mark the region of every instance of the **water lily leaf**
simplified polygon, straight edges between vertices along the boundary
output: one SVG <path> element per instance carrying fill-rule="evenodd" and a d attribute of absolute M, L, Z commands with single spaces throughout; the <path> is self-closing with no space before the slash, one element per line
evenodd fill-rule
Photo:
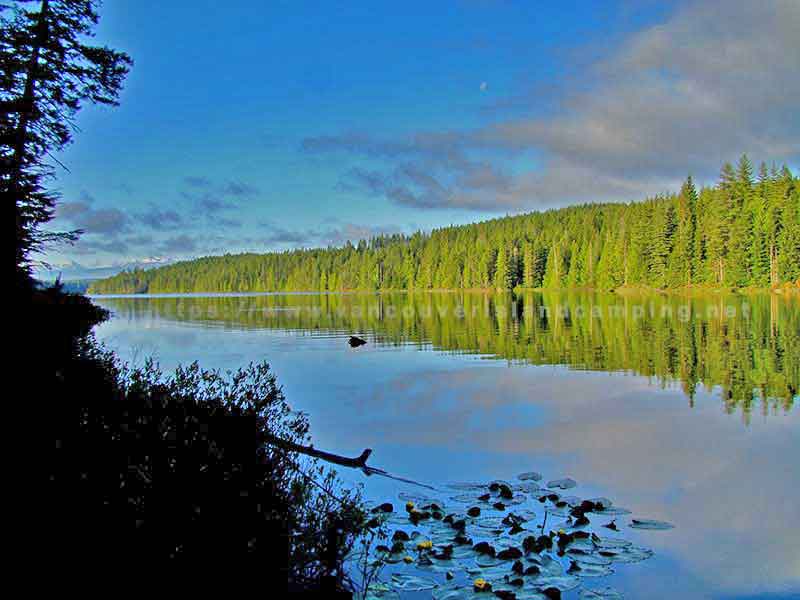
<path fill-rule="evenodd" d="M 488 485 L 488 490 L 496 492 L 499 488 L 501 486 L 511 487 L 511 484 L 509 482 L 502 480 L 492 480 Z"/>
<path fill-rule="evenodd" d="M 663 521 L 644 519 L 633 519 L 630 525 L 631 528 L 647 530 L 666 530 L 674 528 L 673 524 Z"/>
<path fill-rule="evenodd" d="M 652 550 L 631 545 L 627 547 L 618 550 L 616 554 L 607 556 L 615 563 L 634 563 L 649 559 L 654 555 Z"/>
<path fill-rule="evenodd" d="M 633 544 L 630 541 L 618 538 L 599 538 L 593 542 L 598 549 L 605 550 L 619 550 L 623 548 L 629 547 Z"/>
<path fill-rule="evenodd" d="M 581 577 L 601 577 L 610 575 L 614 572 L 611 566 L 588 563 L 582 560 L 573 560 L 567 573 Z"/>
<path fill-rule="evenodd" d="M 453 501 L 462 504 L 469 504 L 474 503 L 480 501 L 476 494 L 468 492 L 449 497 Z"/>
<path fill-rule="evenodd" d="M 398 541 L 408 541 L 411 539 L 409 534 L 403 530 L 399 529 L 393 533 L 392 538 L 391 538 L 393 542 Z"/>
<path fill-rule="evenodd" d="M 399 574 L 393 574 L 391 577 L 391 584 L 394 589 L 404 591 L 419 591 L 432 589 L 437 586 L 437 582 L 431 579 L 419 577 L 411 575 Z"/>
<path fill-rule="evenodd" d="M 540 485 L 533 481 L 526 481 L 526 482 L 515 484 L 512 489 L 523 493 L 534 493 L 538 492 L 542 489 Z"/>
<path fill-rule="evenodd" d="M 550 600 L 547 596 L 534 589 L 529 589 L 525 588 L 516 592 L 516 600 Z"/>
<path fill-rule="evenodd" d="M 593 554 L 574 548 L 569 548 L 566 552 L 571 558 L 577 561 L 582 565 L 587 564 L 602 566 L 609 566 L 612 562 L 611 558 L 598 554 Z"/>
<path fill-rule="evenodd" d="M 589 555 L 595 553 L 596 550 L 594 542 L 590 539 L 573 539 L 568 546 L 567 553 L 579 554 L 584 555 Z"/>
<path fill-rule="evenodd" d="M 487 487 L 485 483 L 463 482 L 452 482 L 444 485 L 446 488 L 458 491 L 484 491 Z"/>
<path fill-rule="evenodd" d="M 599 515 L 614 516 L 624 515 L 631 514 L 631 510 L 619 507 L 611 506 L 598 511 L 594 511 L 594 513 Z"/>
<path fill-rule="evenodd" d="M 388 564 L 396 564 L 404 562 L 405 557 L 409 555 L 404 551 L 400 552 L 394 552 L 387 554 L 385 554 L 380 557 L 382 561 Z"/>
<path fill-rule="evenodd" d="M 407 527 L 410 525 L 408 513 L 401 511 L 402 512 L 386 513 L 385 514 L 388 518 L 385 519 L 384 523 L 396 527 Z"/>
<path fill-rule="evenodd" d="M 539 481 L 542 479 L 542 475 L 540 473 L 533 471 L 529 471 L 531 472 L 527 472 L 517 475 L 517 479 L 521 481 Z"/>
<path fill-rule="evenodd" d="M 561 479 L 553 480 L 547 483 L 548 488 L 560 489 L 564 490 L 573 488 L 577 486 L 577 482 L 571 478 L 565 478 Z"/>
<path fill-rule="evenodd" d="M 561 575 L 559 576 L 539 577 L 534 580 L 534 585 L 540 590 L 552 587 L 564 592 L 574 589 L 580 586 L 580 579 L 571 575 Z"/>
<path fill-rule="evenodd" d="M 521 558 L 523 554 L 521 550 L 514 546 L 510 546 L 512 547 L 505 548 L 497 552 L 496 557 L 502 560 L 515 560 Z"/>
<path fill-rule="evenodd" d="M 399 600 L 400 597 L 399 593 L 387 585 L 382 583 L 372 583 L 367 589 L 365 596 L 365 600 Z"/>
<path fill-rule="evenodd" d="M 461 585 L 448 583 L 443 585 L 436 586 L 432 591 L 432 596 L 433 600 L 465 600 L 473 595 L 471 590 L 467 590 L 465 586 Z"/>
<path fill-rule="evenodd" d="M 424 506 L 430 504 L 436 504 L 440 507 L 444 507 L 447 505 L 440 499 L 419 493 L 403 492 L 398 493 L 398 498 L 404 502 L 411 502 L 418 507 Z"/>
<path fill-rule="evenodd" d="M 495 600 L 499 597 L 494 595 L 493 591 L 475 591 L 474 587 L 470 585 L 458 585 L 450 582 L 445 584 L 438 586 L 432 590 L 432 596 L 433 600 Z M 524 595 L 516 594 L 517 600 L 540 600 L 545 597 L 538 595 Z M 496 582 L 500 590 L 504 590 L 510 588 L 504 582 Z M 488 582 L 494 587 L 495 582 Z"/>
<path fill-rule="evenodd" d="M 505 562 L 502 559 L 486 554 L 480 554 L 475 559 L 475 564 L 479 567 L 484 568 L 495 567 Z"/>
<path fill-rule="evenodd" d="M 454 545 L 452 552 L 452 559 L 459 560 L 470 559 L 476 555 L 470 546 L 464 545 L 460 546 Z"/>
<path fill-rule="evenodd" d="M 579 531 L 585 529 L 589 523 L 587 519 L 586 522 L 578 522 L 574 520 L 568 520 L 552 525 L 552 529 L 556 531 L 563 530 L 568 533 L 574 533 L 574 531 Z"/>
<path fill-rule="evenodd" d="M 463 569 L 462 563 L 453 559 L 449 559 L 445 560 L 434 560 L 432 565 L 425 566 L 423 570 L 431 571 L 437 573 L 455 572 Z"/>
<path fill-rule="evenodd" d="M 455 545 L 456 532 L 451 529 L 446 530 L 441 530 L 431 531 L 429 536 L 431 541 L 435 545 L 447 545 L 451 544 Z"/>
<path fill-rule="evenodd" d="M 394 507 L 392 503 L 385 502 L 371 509 L 371 513 L 390 513 L 394 511 Z"/>
<path fill-rule="evenodd" d="M 485 532 L 490 532 L 499 533 L 505 530 L 506 526 L 503 522 L 504 517 L 498 516 L 482 516 L 474 520 L 475 526 Z"/>
<path fill-rule="evenodd" d="M 563 575 L 563 568 L 560 562 L 554 559 L 547 554 L 539 555 L 538 560 L 530 561 L 537 563 L 541 570 L 541 576 L 551 578 Z"/>
<path fill-rule="evenodd" d="M 602 525 L 604 527 L 609 529 L 613 531 L 618 531 L 619 529 L 617 525 L 616 524 L 615 520 L 613 520 L 609 522 Z"/>
<path fill-rule="evenodd" d="M 605 588 L 593 590 L 585 588 L 580 591 L 579 598 L 582 600 L 622 600 L 624 595 L 610 587 Z"/>
<path fill-rule="evenodd" d="M 560 507 L 552 505 L 548 505 L 546 508 L 546 512 L 549 516 L 566 517 L 570 516 L 571 508 L 567 505 Z"/>

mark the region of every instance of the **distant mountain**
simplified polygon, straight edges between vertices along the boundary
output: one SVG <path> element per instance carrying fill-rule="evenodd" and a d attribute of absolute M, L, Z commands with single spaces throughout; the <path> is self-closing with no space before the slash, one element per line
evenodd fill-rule
<path fill-rule="evenodd" d="M 82 280 L 93 280 L 111 277 L 123 271 L 154 268 L 171 264 L 174 260 L 167 258 L 153 257 L 140 260 L 98 267 L 91 267 L 85 266 L 75 261 L 69 261 L 59 264 L 52 264 L 50 269 L 36 269 L 34 275 L 39 281 L 51 282 L 60 276 L 63 282 Z"/>

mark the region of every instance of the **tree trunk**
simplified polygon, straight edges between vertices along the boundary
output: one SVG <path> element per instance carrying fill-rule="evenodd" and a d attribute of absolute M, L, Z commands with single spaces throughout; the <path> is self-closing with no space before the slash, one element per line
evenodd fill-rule
<path fill-rule="evenodd" d="M 35 103 L 35 94 L 38 75 L 38 64 L 41 50 L 47 42 L 48 32 L 48 26 L 49 0 L 43 0 L 36 28 L 36 33 L 26 74 L 26 79 L 22 97 L 19 104 L 19 120 L 15 134 L 9 168 L 9 190 L 14 198 L 14 206 L 16 229 L 15 247 L 16 263 L 18 267 L 23 263 L 26 248 L 22 239 L 23 229 L 21 209 L 21 196 L 22 188 L 21 183 L 23 166 L 25 161 L 25 148 L 29 124 L 34 111 Z"/>
<path fill-rule="evenodd" d="M 779 283 L 778 279 L 777 264 L 777 255 L 775 246 L 774 242 L 770 242 L 770 282 L 771 286 L 775 286 Z"/>

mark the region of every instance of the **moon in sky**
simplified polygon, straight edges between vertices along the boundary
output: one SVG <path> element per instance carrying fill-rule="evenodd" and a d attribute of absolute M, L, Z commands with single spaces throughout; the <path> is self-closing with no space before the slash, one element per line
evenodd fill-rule
<path fill-rule="evenodd" d="M 485 82 L 481 82 L 479 88 L 481 92 L 485 92 L 488 88 L 488 83 L 484 81 Z"/>

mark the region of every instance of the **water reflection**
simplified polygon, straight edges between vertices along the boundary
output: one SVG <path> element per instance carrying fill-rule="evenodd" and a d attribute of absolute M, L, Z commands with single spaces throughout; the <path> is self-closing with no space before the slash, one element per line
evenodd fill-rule
<path fill-rule="evenodd" d="M 755 408 L 765 414 L 776 410 L 789 411 L 800 388 L 800 301 L 797 296 L 783 297 L 768 294 L 683 297 L 672 295 L 627 295 L 563 292 L 510 295 L 439 293 L 415 294 L 295 294 L 217 297 L 107 298 L 101 300 L 121 318 L 146 322 L 155 318 L 240 328 L 262 328 L 322 335 L 369 331 L 377 344 L 430 344 L 437 349 L 536 364 L 566 365 L 581 370 L 623 371 L 654 378 L 662 384 L 679 381 L 691 404 L 700 385 L 709 390 L 719 386 L 726 412 L 740 411 L 747 421 Z"/>
<path fill-rule="evenodd" d="M 493 480 L 535 469 L 547 478 L 574 477 L 580 497 L 605 496 L 641 517 L 670 521 L 676 528 L 668 531 L 637 531 L 624 526 L 624 537 L 656 551 L 654 559 L 618 567 L 615 574 L 589 583 L 590 588 L 614 587 L 628 598 L 791 598 L 800 595 L 800 536 L 796 535 L 800 502 L 796 460 L 800 446 L 800 415 L 795 404 L 800 376 L 800 309 L 797 299 L 766 296 L 722 296 L 690 299 L 662 296 L 626 297 L 564 293 L 514 297 L 477 294 L 274 296 L 227 298 L 102 299 L 117 315 L 97 333 L 128 358 L 156 353 L 166 368 L 198 358 L 205 367 L 234 368 L 252 360 L 270 360 L 293 405 L 310 413 L 316 445 L 341 454 L 356 455 L 365 447 L 375 448 L 374 465 L 425 482 Z M 377 499 L 397 498 L 399 483 L 373 477 L 366 481 L 368 495 Z M 351 350 L 344 335 L 365 332 L 372 344 Z M 348 472 L 351 481 L 365 482 L 359 472 Z"/>

